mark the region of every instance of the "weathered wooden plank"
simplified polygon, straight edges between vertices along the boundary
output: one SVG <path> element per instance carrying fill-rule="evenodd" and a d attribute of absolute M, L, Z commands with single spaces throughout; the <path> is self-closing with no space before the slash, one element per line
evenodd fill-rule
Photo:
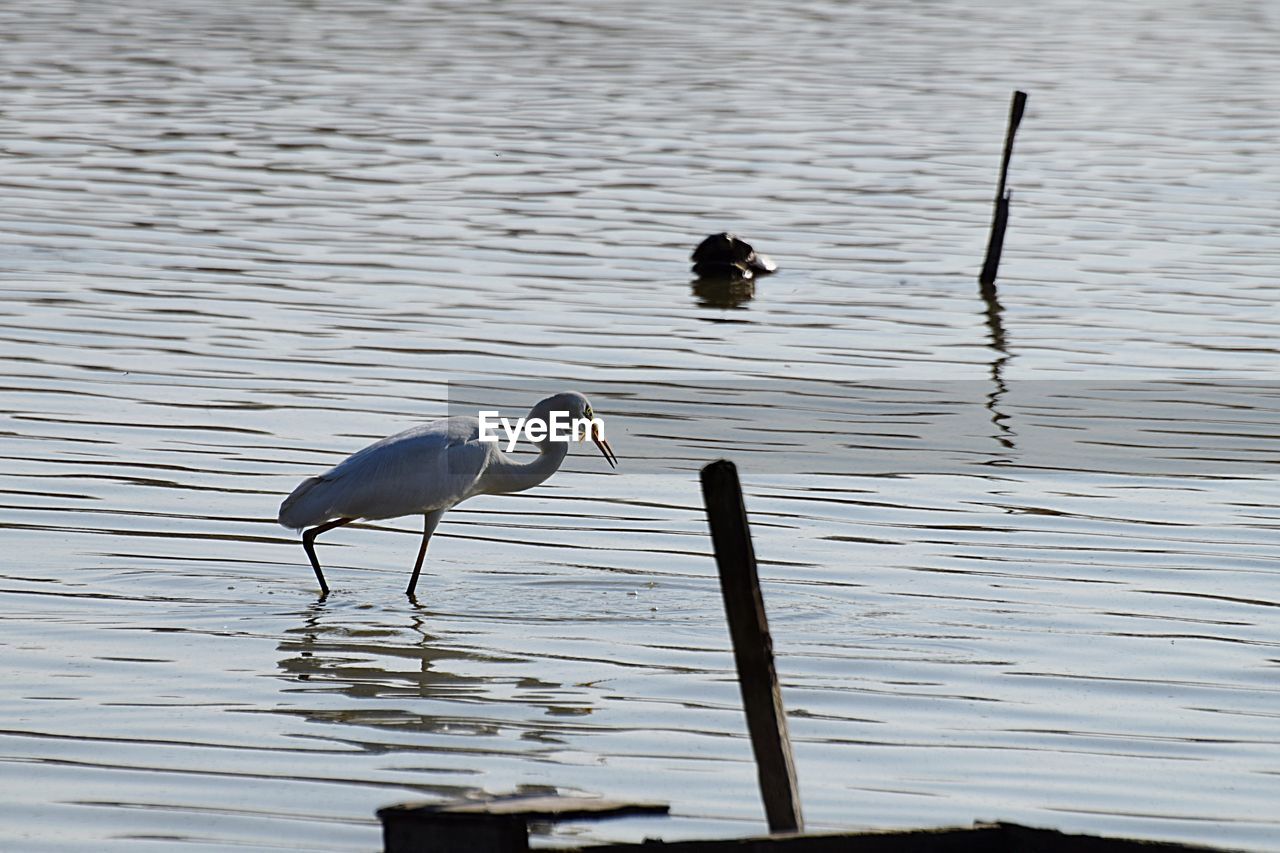
<path fill-rule="evenodd" d="M 665 815 L 670 810 L 666 803 L 646 802 L 639 803 L 584 797 L 534 796 L 510 796 L 471 801 L 402 803 L 379 809 L 377 814 L 383 824 L 384 853 L 523 853 L 528 850 L 528 826 L 530 822 L 593 820 L 636 815 Z"/>
<path fill-rule="evenodd" d="M 525 853 L 529 850 L 527 822 L 520 817 L 509 815 L 451 815 L 446 817 L 417 813 L 411 810 L 399 810 L 392 808 L 379 810 L 378 815 L 382 822 L 384 853 Z"/>
<path fill-rule="evenodd" d="M 522 796 L 488 797 L 480 800 L 444 802 L 428 801 L 397 804 L 380 809 L 378 814 L 391 813 L 424 817 L 430 819 L 449 819 L 454 816 L 470 817 L 479 815 L 518 816 L 528 820 L 540 820 L 603 819 L 612 817 L 647 814 L 664 815 L 669 812 L 669 804 L 656 802 L 634 802 L 591 797 L 565 797 L 553 795 Z"/>
<path fill-rule="evenodd" d="M 759 784 L 771 833 L 803 831 L 803 816 L 787 722 L 774 663 L 772 645 L 743 498 L 736 468 L 731 461 L 721 460 L 702 468 L 701 481 L 749 731 L 757 766 Z"/>
<path fill-rule="evenodd" d="M 545 849 L 542 853 L 1226 853 L 1225 849 L 1180 843 L 1069 834 L 1057 830 L 1033 828 L 1005 822 L 964 827 L 859 833 L 815 834 L 671 842 L 647 841 L 642 844 L 611 844 L 576 850 L 560 848 Z"/>
<path fill-rule="evenodd" d="M 996 828 L 947 828 L 887 833 L 810 834 L 670 842 L 647 841 L 642 845 L 619 844 L 590 847 L 590 853 L 1002 853 L 1002 833 Z M 586 849 L 579 850 L 561 849 L 541 853 L 587 853 Z"/>

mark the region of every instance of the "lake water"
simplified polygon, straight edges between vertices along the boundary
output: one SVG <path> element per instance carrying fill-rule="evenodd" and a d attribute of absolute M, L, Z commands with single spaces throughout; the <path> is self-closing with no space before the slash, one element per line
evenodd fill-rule
<path fill-rule="evenodd" d="M 672 801 L 674 817 L 563 827 L 554 842 L 756 834 L 765 830 L 696 478 L 702 461 L 732 457 L 744 479 L 810 829 L 913 827 L 1001 819 L 1066 829 L 1280 850 L 1280 632 L 1278 270 L 1280 11 L 1274 3 L 707 3 L 123 2 L 0 5 L 0 356 L 4 364 L 0 497 L 0 846 L 7 850 L 376 850 L 376 807 L 408 799 L 541 790 Z M 449 514 L 434 539 L 415 607 L 402 595 L 419 534 L 414 517 L 327 533 L 319 547 L 334 594 L 321 603 L 297 537 L 273 522 L 292 486 L 374 439 L 470 402 L 524 411 L 545 385 L 590 394 L 623 464 L 615 473 L 585 444 L 551 482 L 520 496 L 478 498 Z M 1030 94 L 1009 180 L 1015 196 L 996 309 L 976 288 L 1011 90 Z M 781 272 L 737 292 L 690 283 L 687 254 L 704 234 L 736 230 L 780 262 Z"/>

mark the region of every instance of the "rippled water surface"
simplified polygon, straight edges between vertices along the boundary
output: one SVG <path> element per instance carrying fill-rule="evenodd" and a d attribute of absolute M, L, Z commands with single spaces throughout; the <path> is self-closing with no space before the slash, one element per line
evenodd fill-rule
<path fill-rule="evenodd" d="M 746 488 L 810 828 L 907 827 L 998 818 L 1075 830 L 1280 849 L 1280 689 L 1277 327 L 1280 172 L 1280 12 L 1270 3 L 625 3 L 141 2 L 0 5 L 0 356 L 5 364 L 0 431 L 0 847 L 8 849 L 376 849 L 375 808 L 401 800 L 540 789 L 672 801 L 675 818 L 563 828 L 560 841 L 750 834 L 764 829 L 697 483 L 698 464 L 723 453 L 738 462 Z M 334 594 L 321 603 L 296 536 L 274 524 L 278 502 L 295 484 L 376 438 L 450 410 L 452 381 L 469 402 L 527 408 L 542 383 L 589 393 L 623 462 L 615 473 L 585 445 L 549 483 L 520 496 L 475 498 L 441 524 L 414 607 L 402 593 L 420 529 L 413 517 L 330 532 L 320 542 Z M 1030 93 L 1010 179 L 1015 198 L 997 305 L 976 288 L 1010 92 Z M 728 228 L 748 237 L 782 266 L 751 289 L 690 283 L 687 253 L 703 235 Z"/>

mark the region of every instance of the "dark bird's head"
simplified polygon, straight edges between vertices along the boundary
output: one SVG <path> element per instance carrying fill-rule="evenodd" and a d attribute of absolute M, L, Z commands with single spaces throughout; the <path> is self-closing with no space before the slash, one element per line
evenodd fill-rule
<path fill-rule="evenodd" d="M 757 254 L 750 244 L 731 233 L 723 232 L 707 236 L 692 253 L 693 271 L 699 278 L 750 279 L 757 275 L 772 273 L 778 266 L 767 256 Z"/>

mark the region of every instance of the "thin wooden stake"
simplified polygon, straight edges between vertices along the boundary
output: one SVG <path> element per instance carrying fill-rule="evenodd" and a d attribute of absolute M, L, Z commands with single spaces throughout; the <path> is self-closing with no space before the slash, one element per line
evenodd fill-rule
<path fill-rule="evenodd" d="M 758 771 L 759 784 L 771 833 L 803 832 L 803 818 L 789 733 L 772 651 L 772 646 L 742 494 L 736 466 L 725 459 L 702 468 L 701 482 L 722 589 L 744 705 Z"/>
<path fill-rule="evenodd" d="M 1008 126 L 1006 134 L 995 204 L 995 211 L 986 256 L 979 279 L 984 298 L 995 300 L 994 286 L 1003 246 L 1004 235 L 1008 220 L 1011 191 L 1006 189 L 1007 177 L 1015 135 L 1024 113 L 1027 96 L 1023 91 L 1015 91 L 1013 95 Z"/>

